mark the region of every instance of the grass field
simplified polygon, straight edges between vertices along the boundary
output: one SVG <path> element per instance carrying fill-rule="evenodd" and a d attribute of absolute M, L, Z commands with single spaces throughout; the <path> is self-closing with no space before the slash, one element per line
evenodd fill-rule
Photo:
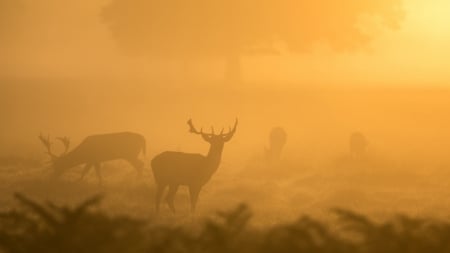
<path fill-rule="evenodd" d="M 103 186 L 98 186 L 94 172 L 81 182 L 76 182 L 78 176 L 76 167 L 59 181 L 52 181 L 47 177 L 48 169 L 40 168 L 24 168 L 13 170 L 4 170 L 1 176 L 0 248 L 6 252 L 266 252 L 431 252 L 447 252 L 450 229 L 447 213 L 449 202 L 446 198 L 450 192 L 445 181 L 438 175 L 402 174 L 402 181 L 390 174 L 356 171 L 361 162 L 345 164 L 348 168 L 347 174 L 316 171 L 298 173 L 294 167 L 272 176 L 268 172 L 250 177 L 248 172 L 229 172 L 223 167 L 201 193 L 198 211 L 195 215 L 189 213 L 187 190 L 182 188 L 176 199 L 177 213 L 173 215 L 166 206 L 159 215 L 154 214 L 153 203 L 154 188 L 151 176 L 147 171 L 144 178 L 137 179 L 131 167 L 121 162 L 111 162 L 104 166 L 105 181 Z M 260 169 L 263 170 L 283 170 L 284 164 Z M 101 195 L 101 201 L 91 198 Z"/>
<path fill-rule="evenodd" d="M 397 213 L 402 213 L 417 216 L 446 218 L 450 202 L 447 198 L 450 193 L 445 174 L 436 172 L 415 172 L 398 169 L 395 164 L 377 164 L 369 161 L 361 162 L 342 159 L 327 168 L 309 168 L 282 161 L 278 164 L 269 166 L 262 162 L 250 162 L 241 169 L 232 169 L 230 164 L 225 163 L 202 190 L 196 216 L 204 216 L 219 210 L 228 209 L 245 202 L 255 210 L 254 222 L 263 225 L 269 225 L 293 220 L 301 214 L 308 214 L 319 217 L 326 217 L 330 215 L 329 210 L 336 207 L 348 209 L 381 218 Z M 82 167 L 76 167 L 70 170 L 59 180 L 50 180 L 50 170 L 44 166 L 24 168 L 2 168 L 0 176 L 0 202 L 4 210 L 13 206 L 12 194 L 16 192 L 25 194 L 34 199 L 41 201 L 47 200 L 63 204 L 74 204 L 99 193 L 104 196 L 102 207 L 107 213 L 131 215 L 137 217 L 149 217 L 154 215 L 154 180 L 148 165 L 142 178 L 137 178 L 136 173 L 130 165 L 123 161 L 107 162 L 102 169 L 104 180 L 104 184 L 99 186 L 96 175 L 92 170 L 83 181 L 78 181 Z M 161 216 L 172 220 L 190 218 L 188 190 L 181 187 L 176 198 L 177 213 L 172 215 L 167 206 L 163 205 Z"/>

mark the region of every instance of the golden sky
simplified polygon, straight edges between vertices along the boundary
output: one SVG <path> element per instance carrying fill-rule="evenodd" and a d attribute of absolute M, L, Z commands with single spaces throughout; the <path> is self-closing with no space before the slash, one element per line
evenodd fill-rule
<path fill-rule="evenodd" d="M 405 0 L 406 18 L 400 31 L 388 31 L 378 38 L 365 50 L 357 52 L 338 54 L 333 54 L 323 50 L 310 55 L 290 56 L 288 61 L 273 59 L 279 63 L 276 67 L 280 74 L 278 77 L 293 77 L 299 80 L 321 81 L 325 78 L 333 79 L 339 84 L 343 82 L 354 81 L 360 84 L 377 84 L 381 82 L 388 84 L 417 85 L 442 85 L 446 86 L 450 78 L 448 66 L 448 60 L 450 56 L 450 7 L 450 1 L 440 0 Z M 271 73 L 266 70 L 262 70 L 257 74 Z"/>

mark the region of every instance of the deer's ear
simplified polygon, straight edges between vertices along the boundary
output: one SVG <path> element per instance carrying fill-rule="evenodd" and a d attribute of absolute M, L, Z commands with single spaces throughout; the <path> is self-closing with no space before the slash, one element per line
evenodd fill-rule
<path fill-rule="evenodd" d="M 202 135 L 203 140 L 209 143 L 211 142 L 211 137 L 206 134 L 202 134 L 201 137 Z"/>

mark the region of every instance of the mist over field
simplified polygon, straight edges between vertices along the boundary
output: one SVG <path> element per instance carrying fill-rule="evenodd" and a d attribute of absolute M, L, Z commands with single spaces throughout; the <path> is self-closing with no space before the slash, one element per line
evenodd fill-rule
<path fill-rule="evenodd" d="M 444 238 L 450 231 L 448 223 L 450 162 L 450 92 L 448 68 L 450 32 L 447 1 L 391 0 L 368 1 L 348 0 L 344 6 L 332 1 L 233 1 L 201 2 L 123 0 L 67 1 L 0 0 L 0 211 L 10 215 L 19 206 L 25 206 L 44 220 L 36 220 L 41 230 L 28 227 L 26 211 L 22 220 L 13 215 L 0 217 L 0 225 L 34 232 L 28 240 L 30 248 L 40 243 L 47 246 L 36 250 L 46 252 L 55 245 L 53 238 L 86 238 L 91 251 L 101 242 L 100 238 L 87 239 L 90 232 L 109 227 L 128 230 L 120 245 L 131 252 L 143 252 L 128 248 L 133 240 L 150 252 L 159 250 L 145 243 L 158 241 L 168 253 L 176 245 L 194 252 L 189 243 L 212 234 L 226 239 L 226 243 L 199 241 L 213 252 L 235 247 L 241 252 L 281 251 L 283 239 L 292 242 L 309 237 L 286 231 L 286 237 L 274 238 L 273 245 L 256 249 L 247 246 L 261 246 L 262 237 L 293 226 L 302 231 L 329 231 L 332 235 L 341 228 L 334 216 L 363 223 L 367 230 L 359 236 L 370 238 L 361 245 L 373 245 L 367 241 L 392 239 L 403 250 L 403 232 L 416 231 L 424 250 L 445 245 L 426 240 L 422 233 Z M 359 245 L 341 238 L 335 241 L 322 234 L 328 240 L 308 249 L 313 252 L 359 252 Z M 15 252 L 15 229 L 0 231 L 0 247 L 8 252 Z M 420 217 L 432 223 L 438 218 L 447 230 L 436 230 L 404 217 Z M 246 227 L 251 216 L 250 232 L 241 232 L 253 239 L 233 241 L 234 231 Z M 395 227 L 392 231 L 367 221 L 363 217 Z M 171 244 L 152 236 L 159 233 L 175 241 Z M 170 187 L 163 196 L 158 213 L 158 191 Z M 51 220 L 52 214 L 64 224 L 55 229 Z M 173 225 L 188 229 L 186 233 L 172 231 Z M 129 223 L 115 223 L 117 214 Z M 75 228 L 69 221 L 83 217 Z M 134 136 L 116 137 L 121 132 L 130 132 Z M 98 206 L 94 213 L 87 211 L 92 204 Z M 288 251 L 304 247 L 289 244 Z M 77 248 L 63 240 L 64 247 Z M 314 223 L 309 217 L 320 219 L 322 223 Z M 143 224 L 152 230 L 140 231 Z"/>
<path fill-rule="evenodd" d="M 54 137 L 69 136 L 74 148 L 88 135 L 126 131 L 141 133 L 146 138 L 147 148 L 144 171 L 145 212 L 152 213 L 154 180 L 151 175 L 150 160 L 156 155 L 167 150 L 206 154 L 209 146 L 200 137 L 189 133 L 186 121 L 191 117 L 197 126 L 209 131 L 211 125 L 218 131 L 233 124 L 236 116 L 240 120 L 234 139 L 225 145 L 221 166 L 208 184 L 200 198 L 201 213 L 232 206 L 242 201 L 260 208 L 283 220 L 288 212 L 294 214 L 307 210 L 324 211 L 334 206 L 346 206 L 370 212 L 405 211 L 427 215 L 445 215 L 447 176 L 450 171 L 447 152 L 450 142 L 446 117 L 450 109 L 447 103 L 448 91 L 441 89 L 392 87 L 330 87 L 318 85 L 313 87 L 252 89 L 247 87 L 224 87 L 219 84 L 212 87 L 168 85 L 162 88 L 150 88 L 146 82 L 132 80 L 126 81 L 70 80 L 61 85 L 59 80 L 22 81 L 16 81 L 2 93 L 2 157 L 30 158 L 42 162 L 41 169 L 18 165 L 6 165 L 4 175 L 25 173 L 27 182 L 34 177 L 43 179 L 47 173 L 44 162 L 49 159 L 37 137 L 41 133 Z M 103 170 L 105 187 L 125 187 L 135 183 L 133 168 L 124 161 L 105 162 Z M 287 132 L 287 140 L 279 162 L 272 164 L 265 162 L 265 151 L 269 146 L 269 135 L 272 128 L 280 125 Z M 350 135 L 356 131 L 363 133 L 368 140 L 367 153 L 362 161 L 353 161 L 350 157 Z M 94 192 L 103 190 L 95 186 L 95 173 L 88 174 L 86 182 L 75 183 L 81 168 L 72 168 L 63 179 L 73 187 L 93 187 Z M 180 208 L 188 210 L 188 193 L 181 187 L 182 197 L 177 198 Z M 39 197 L 46 198 L 53 195 L 51 189 L 47 194 L 44 185 Z M 54 142 L 55 153 L 63 153 L 62 143 Z M 5 189 L 4 193 L 17 191 L 22 184 L 16 183 L 17 187 Z M 77 199 L 82 197 L 73 192 Z M 92 191 L 85 191 L 84 197 Z M 22 179 L 14 176 L 14 181 Z M 37 194 L 33 189 L 29 194 Z M 402 198 L 410 199 L 403 203 Z M 58 199 L 64 200 L 63 194 Z"/>

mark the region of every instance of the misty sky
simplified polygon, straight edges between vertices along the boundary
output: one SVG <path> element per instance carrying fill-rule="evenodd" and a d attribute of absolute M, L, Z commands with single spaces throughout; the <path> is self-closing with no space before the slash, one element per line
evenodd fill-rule
<path fill-rule="evenodd" d="M 406 18 L 400 31 L 386 31 L 366 49 L 356 53 L 332 54 L 325 48 L 320 48 L 311 54 L 294 56 L 285 54 L 278 56 L 248 57 L 244 61 L 244 69 L 248 80 L 325 81 L 344 82 L 401 84 L 425 84 L 444 85 L 449 78 L 446 63 L 447 58 L 450 54 L 450 19 L 447 14 L 450 9 L 450 2 L 443 0 L 405 0 Z M 31 1 L 33 11 L 27 13 L 30 23 L 27 40 L 15 44 L 14 48 L 8 48 L 3 63 L 8 59 L 8 74 L 24 76 L 28 74 L 32 76 L 88 76 L 92 75 L 111 76 L 131 73 L 135 75 L 164 74 L 164 65 L 143 64 L 141 59 L 131 59 L 125 56 L 118 50 L 107 29 L 101 22 L 99 15 L 102 6 L 109 3 L 105 0 L 75 1 L 44 0 L 46 1 Z M 193 69 L 199 73 L 206 64 L 198 63 Z"/>

